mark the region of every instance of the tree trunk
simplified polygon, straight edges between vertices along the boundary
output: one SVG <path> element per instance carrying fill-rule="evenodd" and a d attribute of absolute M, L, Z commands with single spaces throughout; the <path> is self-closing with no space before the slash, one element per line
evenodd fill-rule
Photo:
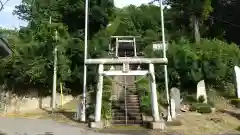
<path fill-rule="evenodd" d="M 195 42 L 198 44 L 200 43 L 200 37 L 201 39 L 199 28 L 199 21 L 197 17 L 196 16 L 192 16 L 192 20 L 194 33 Z"/>

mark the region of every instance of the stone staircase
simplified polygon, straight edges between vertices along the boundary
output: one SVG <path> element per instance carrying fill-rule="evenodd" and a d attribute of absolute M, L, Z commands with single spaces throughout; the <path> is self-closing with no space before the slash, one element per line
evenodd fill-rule
<path fill-rule="evenodd" d="M 136 88 L 137 87 L 133 84 L 127 86 L 126 95 L 126 107 L 125 104 L 125 96 L 121 97 L 120 99 L 113 102 L 112 105 L 112 112 L 113 116 L 112 120 L 112 124 L 117 125 L 139 125 L 143 124 L 142 115 L 140 112 L 140 104 L 139 97 Z"/>

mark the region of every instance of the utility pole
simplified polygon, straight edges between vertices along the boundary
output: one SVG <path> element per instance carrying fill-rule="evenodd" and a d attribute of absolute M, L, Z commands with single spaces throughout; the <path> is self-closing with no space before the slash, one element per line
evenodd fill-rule
<path fill-rule="evenodd" d="M 81 114 L 81 121 L 84 122 L 86 121 L 86 114 L 85 116 L 86 110 L 85 112 L 86 108 L 86 98 L 87 82 L 87 66 L 85 62 L 86 62 L 88 50 L 88 12 L 89 4 L 89 0 L 85 0 L 85 31 L 84 46 L 84 72 L 83 87 L 83 98 L 82 105 L 81 109 L 82 107 Z M 80 104 L 81 106 L 81 103 Z"/>
<path fill-rule="evenodd" d="M 165 33 L 164 20 L 163 5 L 163 0 L 154 0 L 148 3 L 151 4 L 152 4 L 157 1 L 159 2 L 161 13 L 161 24 L 162 36 L 163 52 L 163 57 L 166 58 L 166 46 Z M 168 107 L 167 121 L 172 121 L 171 110 L 171 106 L 169 105 L 171 105 L 169 93 L 168 82 L 168 75 L 167 66 L 165 63 L 164 68 L 165 83 L 166 99 L 167 97 Z"/>
<path fill-rule="evenodd" d="M 52 97 L 52 113 L 56 107 L 56 97 L 57 81 L 57 47 L 55 43 L 54 48 L 53 54 L 54 58 L 54 69 L 53 78 L 53 82 Z M 55 35 L 54 37 L 56 42 L 58 39 L 58 33 L 56 29 L 55 31 Z M 50 25 L 52 23 L 52 19 L 50 15 L 49 21 Z"/>
<path fill-rule="evenodd" d="M 168 75 L 167 66 L 165 63 L 164 68 L 165 84 L 166 95 L 168 104 L 168 112 L 167 121 L 172 121 L 171 112 L 171 104 L 169 95 L 168 80 Z M 163 57 L 166 58 L 166 48 L 165 33 L 164 20 L 163 5 L 163 0 L 159 0 L 159 2 L 161 10 L 161 23 L 162 35 L 163 51 Z"/>

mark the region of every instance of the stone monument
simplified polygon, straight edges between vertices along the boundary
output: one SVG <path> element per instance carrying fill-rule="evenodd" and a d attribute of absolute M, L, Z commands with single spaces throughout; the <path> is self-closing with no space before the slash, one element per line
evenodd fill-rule
<path fill-rule="evenodd" d="M 205 100 L 204 103 L 207 103 L 207 96 L 206 91 L 205 82 L 206 81 L 202 80 L 197 84 L 197 98 L 198 100 L 200 96 L 203 96 Z"/>
<path fill-rule="evenodd" d="M 175 111 L 178 112 L 179 112 L 181 108 L 180 103 L 181 105 L 180 91 L 178 88 L 173 87 L 172 89 L 171 87 L 170 94 L 171 98 L 174 99 L 175 105 Z"/>
<path fill-rule="evenodd" d="M 234 67 L 235 73 L 236 85 L 236 89 L 237 97 L 240 98 L 240 68 L 237 66 Z"/>

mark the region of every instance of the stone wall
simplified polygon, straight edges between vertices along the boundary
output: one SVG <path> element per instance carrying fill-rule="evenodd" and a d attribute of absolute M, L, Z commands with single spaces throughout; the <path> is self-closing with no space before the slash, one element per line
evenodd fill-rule
<path fill-rule="evenodd" d="M 27 112 L 35 110 L 41 108 L 47 108 L 51 107 L 51 104 L 52 100 L 51 96 L 42 97 L 38 97 L 38 93 L 35 91 L 33 91 L 28 94 L 24 96 L 17 96 L 17 95 L 10 92 L 1 92 L 2 97 L 4 97 L 5 107 L 5 109 L 1 109 L 6 113 L 17 112 Z M 64 95 L 63 98 L 63 105 L 67 103 L 75 98 L 69 95 Z M 56 106 L 60 106 L 61 104 L 61 96 L 58 92 L 56 95 Z M 0 100 L 3 102 L 3 99 Z"/>

